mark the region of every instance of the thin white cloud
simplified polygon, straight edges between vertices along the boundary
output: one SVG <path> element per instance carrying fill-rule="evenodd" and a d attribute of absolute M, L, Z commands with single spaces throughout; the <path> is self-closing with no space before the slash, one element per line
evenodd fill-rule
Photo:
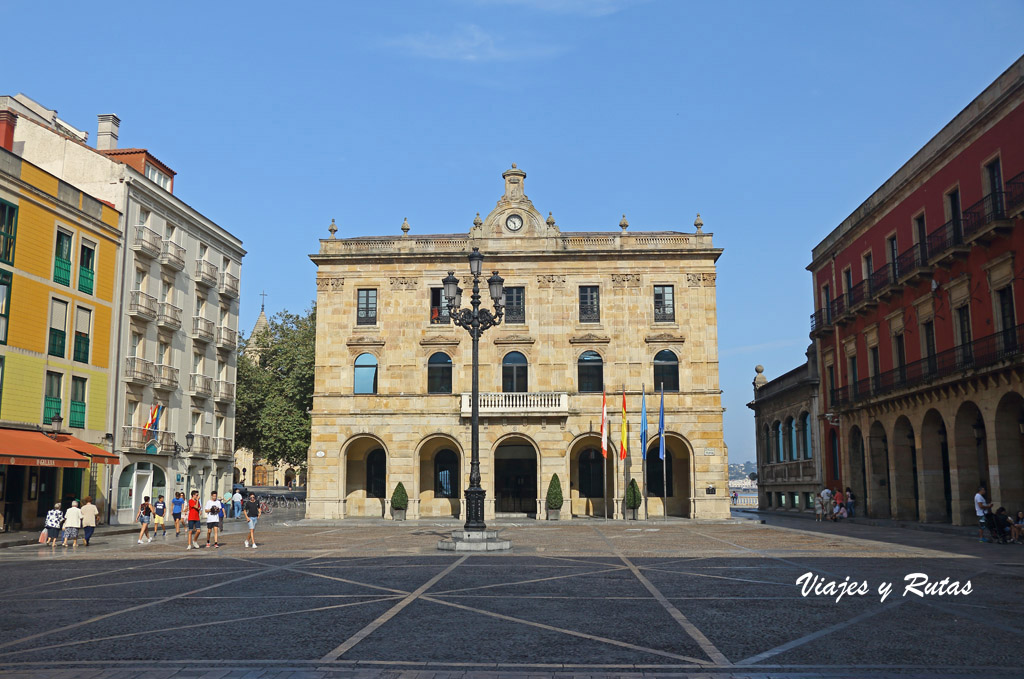
<path fill-rule="evenodd" d="M 430 59 L 470 62 L 503 61 L 511 61 L 546 58 L 557 55 L 563 51 L 561 47 L 515 43 L 511 45 L 495 37 L 474 23 L 458 26 L 451 34 L 443 35 L 427 32 L 405 35 L 386 41 L 385 45 L 413 56 Z"/>
<path fill-rule="evenodd" d="M 648 0 L 470 0 L 473 4 L 482 5 L 509 5 L 558 14 L 570 14 L 593 17 L 607 16 Z"/>

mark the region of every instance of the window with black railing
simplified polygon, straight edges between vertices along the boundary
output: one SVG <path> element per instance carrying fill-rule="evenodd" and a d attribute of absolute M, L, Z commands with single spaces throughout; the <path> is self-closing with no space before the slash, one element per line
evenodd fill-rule
<path fill-rule="evenodd" d="M 0 261 L 13 265 L 13 261 L 15 245 L 17 220 L 18 209 L 16 205 L 0 200 Z"/>
<path fill-rule="evenodd" d="M 660 286 L 654 286 L 654 318 L 655 322 L 674 322 L 675 318 L 674 311 L 674 286 L 670 285 L 662 285 Z"/>
<path fill-rule="evenodd" d="M 375 325 L 377 321 L 377 289 L 359 289 L 357 292 L 357 325 Z"/>
<path fill-rule="evenodd" d="M 506 299 L 506 305 L 504 313 L 504 319 L 505 323 L 525 323 L 525 288 L 520 286 L 518 287 L 508 287 L 504 288 Z"/>
<path fill-rule="evenodd" d="M 600 322 L 600 311 L 599 286 L 580 286 L 579 291 L 579 321 L 586 323 L 595 323 Z"/>
<path fill-rule="evenodd" d="M 1024 172 L 1023 172 L 1008 180 L 1005 184 L 1004 201 L 1004 210 L 1008 213 L 1015 213 L 1019 207 L 1024 206 Z"/>

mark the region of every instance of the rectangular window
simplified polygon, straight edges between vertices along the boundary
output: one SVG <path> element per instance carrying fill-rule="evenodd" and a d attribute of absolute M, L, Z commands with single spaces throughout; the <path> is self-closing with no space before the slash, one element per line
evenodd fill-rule
<path fill-rule="evenodd" d="M 76 311 L 74 344 L 73 357 L 74 361 L 85 363 L 89 362 L 90 329 L 91 325 L 91 311 L 81 307 L 77 307 Z"/>
<path fill-rule="evenodd" d="M 3 380 L 5 371 L 5 357 L 0 354 L 0 407 L 2 407 Z"/>
<path fill-rule="evenodd" d="M 203 370 L 203 362 L 204 356 L 199 353 L 194 353 L 193 368 L 192 372 L 195 374 L 202 374 Z"/>
<path fill-rule="evenodd" d="M 147 208 L 140 207 L 138 215 L 138 226 L 147 226 L 150 219 L 151 213 Z"/>
<path fill-rule="evenodd" d="M 86 379 L 81 377 L 72 377 L 71 386 L 71 399 L 69 417 L 69 427 L 74 428 L 85 428 L 86 400 Z"/>
<path fill-rule="evenodd" d="M 962 237 L 962 213 L 961 208 L 960 195 L 958 190 L 954 190 L 946 195 L 946 199 L 949 216 L 949 220 L 952 224 L 953 229 L 952 234 L 952 244 L 960 244 L 963 242 Z"/>
<path fill-rule="evenodd" d="M 146 178 L 152 181 L 165 190 L 170 191 L 171 183 L 170 177 L 156 168 L 148 162 L 145 166 L 145 174 Z"/>
<path fill-rule="evenodd" d="M 196 434 L 201 434 L 202 425 L 201 420 L 202 412 L 191 412 L 191 429 L 190 431 Z"/>
<path fill-rule="evenodd" d="M 377 321 L 377 289 L 359 289 L 357 292 L 357 325 L 375 325 Z"/>
<path fill-rule="evenodd" d="M 971 331 L 969 306 L 965 304 L 954 311 L 956 322 L 955 326 L 957 337 L 955 338 L 957 346 L 957 355 L 958 367 L 963 368 L 971 364 L 973 356 L 972 335 Z"/>
<path fill-rule="evenodd" d="M 830 408 L 834 404 L 835 392 L 835 383 L 834 366 L 830 363 L 826 368 L 828 400 Z"/>
<path fill-rule="evenodd" d="M 9 272 L 4 271 L 0 271 L 0 344 L 6 344 L 8 334 L 12 276 Z"/>
<path fill-rule="evenodd" d="M 195 315 L 200 317 L 204 317 L 206 300 L 203 296 L 197 294 L 195 305 Z"/>
<path fill-rule="evenodd" d="M 61 413 L 61 406 L 62 375 L 59 373 L 47 371 L 45 378 L 45 396 L 44 401 L 43 424 L 50 424 L 54 415 Z"/>
<path fill-rule="evenodd" d="M 848 297 L 853 289 L 852 273 L 852 269 L 848 268 L 843 271 L 843 280 L 845 284 L 845 289 L 844 291 Z M 849 297 L 847 300 L 849 306 Z"/>
<path fill-rule="evenodd" d="M 1000 349 L 1005 352 L 1011 353 L 1016 351 L 1018 343 L 1012 287 L 1008 285 L 997 291 L 999 308 L 997 320 L 1000 331 Z"/>
<path fill-rule="evenodd" d="M 1004 217 L 1003 190 L 1003 185 L 1000 160 L 998 158 L 985 166 L 985 175 L 988 185 L 989 194 L 991 197 L 990 203 L 987 207 L 991 212 L 991 217 L 998 219 Z"/>
<path fill-rule="evenodd" d="M 79 273 L 78 287 L 79 291 L 88 294 L 92 294 L 94 290 L 95 268 L 95 245 L 83 242 L 80 248 Z"/>
<path fill-rule="evenodd" d="M 446 324 L 450 323 L 449 309 L 447 302 L 443 294 L 443 288 L 430 288 L 430 324 Z"/>
<path fill-rule="evenodd" d="M 54 275 L 54 281 L 60 285 L 70 286 L 71 278 L 71 254 L 72 238 L 71 234 L 58 230 L 56 239 L 55 250 Z"/>
<path fill-rule="evenodd" d="M 170 349 L 171 345 L 168 341 L 162 340 L 158 342 L 158 349 L 157 362 L 162 365 L 170 365 Z"/>
<path fill-rule="evenodd" d="M 143 347 L 142 345 L 143 337 L 141 333 L 132 331 L 130 339 L 129 354 L 130 357 L 142 357 L 143 353 Z"/>
<path fill-rule="evenodd" d="M 869 252 L 863 256 L 864 274 L 864 278 L 869 279 L 874 272 L 873 263 L 873 255 Z"/>
<path fill-rule="evenodd" d="M 18 207 L 0 199 L 0 261 L 13 266 L 13 262 L 15 245 Z"/>
<path fill-rule="evenodd" d="M 896 235 L 887 239 L 887 254 L 891 271 L 892 282 L 895 282 L 898 277 L 898 268 L 897 264 L 899 255 Z"/>
<path fill-rule="evenodd" d="M 675 320 L 674 315 L 674 286 L 668 285 L 654 286 L 654 318 L 655 322 L 672 322 Z"/>
<path fill-rule="evenodd" d="M 582 323 L 596 323 L 600 322 L 600 311 L 599 286 L 579 286 L 579 321 Z"/>
<path fill-rule="evenodd" d="M 936 369 L 935 351 L 934 321 L 926 321 L 922 327 L 922 335 L 923 345 L 922 349 L 928 361 L 928 370 L 929 374 L 934 373 Z"/>
<path fill-rule="evenodd" d="M 830 286 L 827 284 L 822 287 L 823 301 L 823 308 L 825 311 L 826 318 L 828 323 L 832 323 L 832 313 L 831 304 L 832 302 Z"/>
<path fill-rule="evenodd" d="M 506 300 L 505 313 L 505 323 L 525 323 L 525 287 L 504 287 Z"/>
<path fill-rule="evenodd" d="M 870 350 L 870 356 L 871 364 L 870 368 L 872 372 L 872 390 L 878 389 L 878 380 L 881 372 L 880 365 L 880 354 L 878 346 L 873 346 Z"/>
<path fill-rule="evenodd" d="M 849 377 L 850 390 L 852 394 L 857 395 L 859 387 L 858 383 L 859 381 L 857 358 L 855 355 L 848 358 Z"/>
<path fill-rule="evenodd" d="M 899 383 L 905 381 L 906 377 L 905 367 L 906 363 L 905 343 L 903 333 L 899 333 L 893 336 L 894 356 L 894 367 L 899 371 L 898 375 Z"/>
<path fill-rule="evenodd" d="M 68 306 L 67 302 L 55 299 L 51 301 L 51 314 L 48 347 L 48 354 L 52 356 L 56 356 L 64 358 L 66 353 L 66 335 Z"/>

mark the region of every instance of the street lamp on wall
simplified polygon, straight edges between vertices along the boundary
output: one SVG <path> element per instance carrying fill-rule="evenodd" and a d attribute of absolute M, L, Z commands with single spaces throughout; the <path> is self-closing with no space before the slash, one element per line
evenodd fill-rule
<path fill-rule="evenodd" d="M 49 435 L 52 438 L 56 440 L 56 438 L 60 433 L 63 420 L 62 416 L 58 412 L 52 416 L 51 421 L 51 431 Z"/>
<path fill-rule="evenodd" d="M 191 432 L 187 433 L 185 438 L 186 440 L 187 447 L 183 448 L 176 440 L 174 443 L 174 447 L 175 453 L 180 455 L 184 453 L 190 452 L 194 441 L 194 434 Z"/>
<path fill-rule="evenodd" d="M 479 339 L 484 331 L 501 323 L 503 317 L 505 296 L 503 285 L 504 281 L 496 269 L 487 281 L 495 312 L 481 308 L 480 279 L 484 256 L 474 247 L 468 257 L 473 283 L 470 309 L 460 309 L 462 291 L 454 271 L 450 271 L 442 281 L 450 317 L 454 325 L 466 329 L 472 337 L 472 396 L 471 427 L 471 458 L 469 488 L 465 491 L 467 506 L 466 531 L 483 531 L 487 528 L 484 519 L 484 503 L 486 492 L 481 486 L 479 451 Z"/>

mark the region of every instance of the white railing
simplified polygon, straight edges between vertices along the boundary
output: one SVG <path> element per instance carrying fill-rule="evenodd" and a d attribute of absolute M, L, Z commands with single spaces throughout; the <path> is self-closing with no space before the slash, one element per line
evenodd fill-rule
<path fill-rule="evenodd" d="M 479 394 L 479 411 L 481 415 L 525 415 L 529 414 L 544 415 L 568 415 L 568 392 L 488 392 Z M 461 396 L 461 412 L 464 417 L 472 414 L 472 395 L 464 392 Z"/>

